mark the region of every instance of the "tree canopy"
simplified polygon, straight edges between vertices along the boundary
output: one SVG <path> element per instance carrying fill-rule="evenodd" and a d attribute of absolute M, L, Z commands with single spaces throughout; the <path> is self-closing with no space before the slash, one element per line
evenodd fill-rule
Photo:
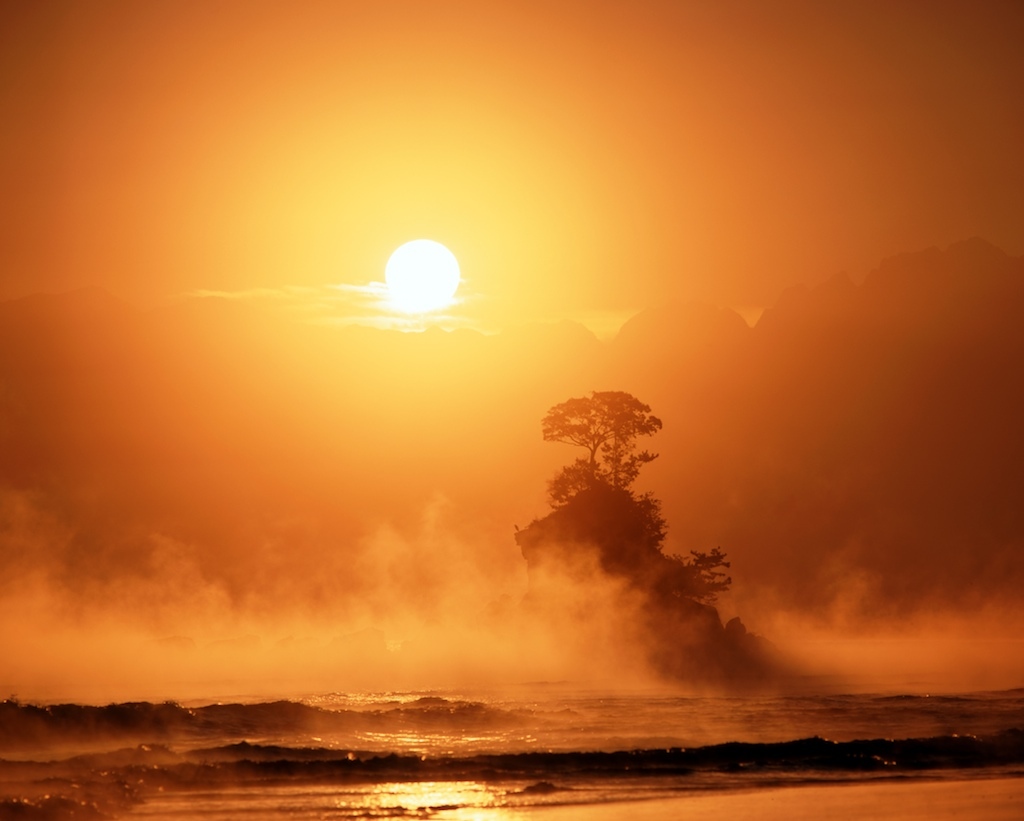
<path fill-rule="evenodd" d="M 662 421 L 651 413 L 651 408 L 630 394 L 622 391 L 594 391 L 587 397 L 572 398 L 550 408 L 542 421 L 543 440 L 569 444 L 586 449 L 587 456 L 576 459 L 574 463 L 562 469 L 550 483 L 549 490 L 553 506 L 564 504 L 577 493 L 599 481 L 617 488 L 629 489 L 642 466 L 657 458 L 657 454 L 636 450 L 636 439 L 641 436 L 651 436 L 662 428 Z"/>

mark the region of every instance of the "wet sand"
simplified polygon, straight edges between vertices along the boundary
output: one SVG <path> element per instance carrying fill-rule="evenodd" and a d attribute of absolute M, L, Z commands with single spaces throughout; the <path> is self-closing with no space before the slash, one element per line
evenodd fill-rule
<path fill-rule="evenodd" d="M 706 821 L 816 821 L 820 819 L 891 821 L 1016 821 L 1024 817 L 1024 777 L 950 781 L 896 780 L 838 785 L 771 788 L 719 795 L 704 795 L 599 806 L 538 808 L 521 816 L 536 821 L 615 821 L 627 817 L 632 821 L 651 821 L 686 817 Z M 473 817 L 454 814 L 449 818 L 458 819 Z"/>

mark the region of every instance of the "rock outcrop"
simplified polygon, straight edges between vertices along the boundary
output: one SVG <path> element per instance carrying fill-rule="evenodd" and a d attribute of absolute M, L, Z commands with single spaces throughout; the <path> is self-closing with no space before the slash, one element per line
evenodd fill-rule
<path fill-rule="evenodd" d="M 700 571 L 687 561 L 665 555 L 660 548 L 664 525 L 654 501 L 611 486 L 595 486 L 578 494 L 565 505 L 517 532 L 515 538 L 528 565 L 529 589 L 523 606 L 557 613 L 569 609 L 601 609 L 622 642 L 642 644 L 649 666 L 662 677 L 698 683 L 735 684 L 770 681 L 781 669 L 770 643 L 748 632 L 737 617 L 724 626 L 716 608 L 701 601 L 702 581 Z M 587 619 L 588 612 L 574 614 Z"/>

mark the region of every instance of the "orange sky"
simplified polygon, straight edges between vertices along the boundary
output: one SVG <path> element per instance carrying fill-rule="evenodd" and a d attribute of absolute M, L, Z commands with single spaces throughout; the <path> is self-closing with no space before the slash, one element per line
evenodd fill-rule
<path fill-rule="evenodd" d="M 283 636 L 305 621 L 340 636 L 348 626 L 387 629 L 390 641 L 523 595 L 527 570 L 512 533 L 546 511 L 545 481 L 574 454 L 541 439 L 539 421 L 553 404 L 600 389 L 626 390 L 651 405 L 665 426 L 652 446 L 661 455 L 640 480 L 665 503 L 667 554 L 723 548 L 736 582 L 721 610 L 774 637 L 808 623 L 844 631 L 917 628 L 1020 635 L 1024 532 L 1019 500 L 1024 481 L 1024 399 L 1015 380 L 1024 352 L 1024 7 L 1021 3 L 555 2 L 187 2 L 0 2 L 0 567 L 0 623 L 42 625 L 0 643 L 0 659 L 52 632 L 128 622 L 154 635 Z M 388 324 L 372 301 L 391 251 L 417 236 L 439 240 L 457 255 L 465 282 L 443 331 L 404 335 L 337 323 Z"/>
<path fill-rule="evenodd" d="M 577 318 L 606 330 L 636 310 L 674 297 L 737 307 L 770 305 L 788 284 L 819 281 L 845 268 L 858 280 L 887 255 L 982 235 L 1015 256 L 1024 252 L 1024 7 L 1014 3 L 958 3 L 408 2 L 128 2 L 5 2 L 0 10 L 0 299 L 95 284 L 140 305 L 188 292 L 362 285 L 381 278 L 388 254 L 404 240 L 425 235 L 448 244 L 462 263 L 468 322 L 494 328 L 536 319 Z M 342 302 L 327 309 L 340 315 L 360 308 Z"/>

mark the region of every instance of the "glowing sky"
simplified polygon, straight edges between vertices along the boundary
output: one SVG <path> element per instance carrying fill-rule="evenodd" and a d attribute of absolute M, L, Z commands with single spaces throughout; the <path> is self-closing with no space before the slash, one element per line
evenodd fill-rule
<path fill-rule="evenodd" d="M 858 279 L 887 255 L 982 235 L 1015 256 L 1024 252 L 1024 7 L 1019 4 L 596 2 L 245 2 L 2 2 L 0 11 L 0 299 L 94 284 L 141 305 L 195 291 L 277 294 L 378 282 L 389 254 L 405 240 L 427 235 L 448 245 L 461 262 L 467 313 L 482 327 L 563 317 L 612 326 L 636 310 L 670 297 L 741 307 L 769 305 L 788 284 L 819 281 L 845 268 Z M 360 310 L 346 302 L 329 311 Z"/>
<path fill-rule="evenodd" d="M 1021 636 L 1024 533 L 1019 501 L 1024 481 L 1023 397 L 1018 386 L 1024 338 L 1024 3 L 503 1 L 499 2 L 0 1 L 0 568 L 0 625 L 35 625 L 34 630 L 0 630 L 0 658 L 24 659 L 24 681 L 70 681 L 67 669 L 36 654 L 47 635 L 66 636 L 85 669 L 112 672 L 73 631 L 102 633 L 123 656 L 122 629 L 212 641 L 258 633 L 273 642 L 307 629 L 328 639 L 371 627 L 404 642 L 426 624 L 465 624 L 496 601 L 519 601 L 528 578 L 513 530 L 547 511 L 546 482 L 572 455 L 541 438 L 540 420 L 553 404 L 604 389 L 631 391 L 665 421 L 642 484 L 664 502 L 668 555 L 723 547 L 737 581 L 721 611 L 773 636 L 878 628 Z M 379 328 L 424 329 L 427 321 L 386 307 L 385 264 L 396 247 L 419 237 L 441 242 L 456 255 L 463 280 L 436 327 L 415 335 Z"/>

